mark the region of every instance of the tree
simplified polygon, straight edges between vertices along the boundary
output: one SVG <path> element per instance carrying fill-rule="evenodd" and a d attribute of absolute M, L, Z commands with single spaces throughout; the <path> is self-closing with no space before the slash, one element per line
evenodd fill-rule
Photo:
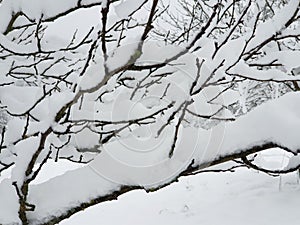
<path fill-rule="evenodd" d="M 115 0 L 68 1 L 55 4 L 49 0 L 28 2 L 12 0 L 1 0 L 0 5 L 0 65 L 0 106 L 5 119 L 1 128 L 0 155 L 0 173 L 9 172 L 9 177 L 0 181 L 0 224 L 55 224 L 90 206 L 114 199 L 126 192 L 137 189 L 155 191 L 175 181 L 182 176 L 192 175 L 214 169 L 209 167 L 233 160 L 237 163 L 230 171 L 238 166 L 247 166 L 273 175 L 295 171 L 300 167 L 298 129 L 300 108 L 295 104 L 299 99 L 299 76 L 295 72 L 299 66 L 299 1 L 285 1 L 196 1 L 186 6 L 181 18 L 174 17 L 172 7 L 164 1 L 152 0 L 123 1 Z M 80 31 L 74 33 L 68 42 L 48 36 L 47 32 L 50 27 L 58 24 L 61 18 L 71 16 L 82 9 L 99 10 L 99 26 L 92 27 L 84 36 Z M 268 170 L 254 164 L 255 153 L 274 147 L 278 147 L 293 154 L 288 167 L 282 170 Z M 39 184 L 34 182 L 49 162 L 55 162 L 65 160 L 84 165 L 78 168 Z M 273 90 L 264 89 L 272 82 L 287 88 L 286 95 L 256 107 L 263 88 L 268 100 Z M 237 107 L 249 106 L 241 113 L 237 112 Z M 247 89 L 241 98 L 243 87 Z M 255 84 L 248 90 L 251 81 Z M 165 21 L 174 23 L 169 26 Z"/>

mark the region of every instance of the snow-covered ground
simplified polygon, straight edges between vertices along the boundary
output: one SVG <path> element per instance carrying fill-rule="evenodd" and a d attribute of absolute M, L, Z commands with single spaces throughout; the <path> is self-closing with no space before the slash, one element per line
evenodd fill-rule
<path fill-rule="evenodd" d="M 143 191 L 133 191 L 122 196 L 116 201 L 104 203 L 86 210 L 59 224 L 62 225 L 96 225 L 100 224 L 105 225 L 296 225 L 300 223 L 299 204 L 300 206 L 300 187 L 296 173 L 274 178 L 267 175 L 246 169 L 239 169 L 234 173 L 205 173 L 195 176 L 180 179 L 180 182 L 174 184 L 159 191 L 152 193 L 146 193 Z"/>

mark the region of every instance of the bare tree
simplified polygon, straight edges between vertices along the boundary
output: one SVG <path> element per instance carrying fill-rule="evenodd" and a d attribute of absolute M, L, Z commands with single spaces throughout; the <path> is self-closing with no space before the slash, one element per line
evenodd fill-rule
<path fill-rule="evenodd" d="M 71 1 L 54 4 L 51 0 L 25 2 L 21 1 L 3 0 L 0 4 L 0 107 L 9 120 L 1 127 L 0 152 L 0 172 L 10 172 L 9 178 L 2 180 L 0 186 L 0 198 L 9 199 L 10 204 L 0 200 L 0 224 L 55 224 L 90 206 L 114 199 L 126 192 L 137 189 L 155 191 L 175 181 L 180 177 L 211 171 L 220 171 L 209 167 L 233 160 L 238 164 L 221 171 L 231 171 L 240 166 L 246 166 L 273 175 L 295 171 L 300 167 L 299 152 L 300 145 L 296 131 L 300 122 L 297 114 L 300 110 L 294 103 L 299 100 L 298 93 L 291 93 L 269 102 L 248 113 L 248 111 L 265 101 L 261 96 L 270 99 L 273 92 L 266 89 L 271 84 L 281 85 L 288 89 L 281 92 L 297 91 L 300 78 L 294 71 L 299 67 L 299 52 L 299 2 L 295 1 L 200 1 L 182 1 L 180 13 L 175 17 L 173 6 L 164 1 L 152 0 L 125 1 L 111 0 Z M 71 15 L 82 9 L 99 10 L 99 26 L 93 27 L 81 38 L 76 31 L 67 44 L 47 37 L 47 29 L 54 23 L 59 23 L 61 18 Z M 276 147 L 294 154 L 288 167 L 282 170 L 269 170 L 254 164 L 255 153 Z M 34 182 L 48 163 L 67 160 L 84 166 L 39 184 Z M 236 103 L 240 108 L 247 107 L 242 113 L 237 112 Z"/>

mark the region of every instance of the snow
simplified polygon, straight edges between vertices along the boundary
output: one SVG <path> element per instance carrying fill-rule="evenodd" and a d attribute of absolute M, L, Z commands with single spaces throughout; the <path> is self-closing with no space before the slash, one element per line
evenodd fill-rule
<path fill-rule="evenodd" d="M 289 159 L 288 165 L 284 168 L 286 169 L 289 169 L 297 167 L 300 165 L 300 156 L 298 155 L 294 156 Z"/>
<path fill-rule="evenodd" d="M 299 117 L 296 112 L 296 107 L 294 103 L 299 97 L 297 93 L 291 93 L 286 95 L 271 102 L 266 103 L 260 107 L 253 111 L 247 115 L 243 116 L 236 122 L 231 122 L 226 124 L 225 137 L 224 146 L 227 146 L 225 152 L 230 149 L 238 147 L 242 149 L 244 145 L 242 143 L 246 143 L 246 139 L 251 142 L 250 140 L 257 144 L 256 140 L 260 139 L 265 141 L 270 140 L 287 147 L 296 152 L 299 148 L 297 141 L 297 136 L 296 132 L 290 132 L 290 129 L 287 127 L 291 127 L 293 123 L 299 125 Z M 234 141 L 228 137 L 239 137 L 239 139 Z M 274 123 L 275 120 L 279 123 Z M 287 110 L 286 113 L 282 111 Z M 284 118 L 281 117 L 284 115 Z"/>
<path fill-rule="evenodd" d="M 1 201 L 0 208 L 0 213 L 1 223 L 4 224 L 10 224 L 15 222 L 19 224 L 19 220 L 17 215 L 19 206 L 18 199 L 15 193 L 15 189 L 14 188 L 11 184 L 11 180 L 9 179 L 4 179 L 6 180 L 1 180 L 0 191 L 0 197 Z"/>
<path fill-rule="evenodd" d="M 273 142 L 286 147 L 296 152 L 299 149 L 298 136 L 297 132 L 290 132 L 292 126 L 300 126 L 299 118 L 297 114 L 298 110 L 294 103 L 300 96 L 296 93 L 291 93 L 258 107 L 250 113 L 240 118 L 236 122 L 222 123 L 210 130 L 189 127 L 183 128 L 181 133 L 178 134 L 178 141 L 173 158 L 169 160 L 167 155 L 172 141 L 172 135 L 174 131 L 171 126 L 166 130 L 162 137 L 155 138 L 151 132 L 146 139 L 137 137 L 133 135 L 107 144 L 103 146 L 104 152 L 98 156 L 90 165 L 100 173 L 116 182 L 128 184 L 128 183 L 146 186 L 148 188 L 159 185 L 173 179 L 179 171 L 188 165 L 193 157 L 195 160 L 196 164 L 204 164 L 220 157 L 237 153 L 254 145 L 258 146 L 268 142 Z M 282 120 L 282 115 L 286 116 L 285 120 Z M 273 121 L 277 121 L 276 125 Z M 160 171 L 159 175 L 156 171 Z"/>
<path fill-rule="evenodd" d="M 253 68 L 249 66 L 245 63 L 239 62 L 236 66 L 231 69 L 230 72 L 234 75 L 241 76 L 247 78 L 256 80 L 261 81 L 276 81 L 295 80 L 300 80 L 300 76 L 299 75 L 295 76 L 288 75 L 284 72 L 276 69 L 271 69 L 258 71 L 258 70 Z"/>
<path fill-rule="evenodd" d="M 71 129 L 70 142 L 62 150 L 62 155 L 66 156 L 76 148 L 83 149 L 97 147 L 101 152 L 93 162 L 83 166 L 64 168 L 64 172 L 48 175 L 56 170 L 44 166 L 41 176 L 30 187 L 28 203 L 36 205 L 35 212 L 28 212 L 28 217 L 31 223 L 44 222 L 86 202 L 99 198 L 104 198 L 126 186 L 136 185 L 149 190 L 174 181 L 180 173 L 190 165 L 204 167 L 211 162 L 270 142 L 276 143 L 298 154 L 300 148 L 299 137 L 297 131 L 300 125 L 300 107 L 296 104 L 300 99 L 299 93 L 290 93 L 262 105 L 233 122 L 221 123 L 209 130 L 191 126 L 184 120 L 176 134 L 177 140 L 172 158 L 170 152 L 180 114 L 170 121 L 170 117 L 185 101 L 194 100 L 192 107 L 196 113 L 207 114 L 218 111 L 222 105 L 229 105 L 237 100 L 246 107 L 244 99 L 239 97 L 237 91 L 229 91 L 215 99 L 216 105 L 207 105 L 207 100 L 216 96 L 224 87 L 207 87 L 199 96 L 190 96 L 189 89 L 197 74 L 196 57 L 204 61 L 195 89 L 202 87 L 210 76 L 213 70 L 226 58 L 223 66 L 219 68 L 211 82 L 225 76 L 225 72 L 250 79 L 268 81 L 300 80 L 300 76 L 290 76 L 293 69 L 298 66 L 297 61 L 298 53 L 280 52 L 272 52 L 272 46 L 267 46 L 266 55 L 253 63 L 261 63 L 276 59 L 284 65 L 279 69 L 259 70 L 249 65 L 242 59 L 228 71 L 225 70 L 236 62 L 243 50 L 234 46 L 242 46 L 251 32 L 244 36 L 231 40 L 223 46 L 213 60 L 211 56 L 215 47 L 212 39 L 198 40 L 202 48 L 193 55 L 187 54 L 151 74 L 127 71 L 119 77 L 126 75 L 133 77 L 133 89 L 140 81 L 144 86 L 134 97 L 138 98 L 147 93 L 146 98 L 139 102 L 128 100 L 131 92 L 124 87 L 120 87 L 116 75 L 108 80 L 102 88 L 92 93 L 86 93 L 82 98 L 82 106 L 75 102 L 71 109 L 70 119 L 105 120 L 121 124 L 128 119 L 137 119 L 151 114 L 175 101 L 174 106 L 156 118 L 148 119 L 149 125 L 132 124 L 103 145 L 99 141 L 100 135 L 90 130 L 105 127 L 94 127 L 85 122 Z M 0 224 L 19 223 L 18 214 L 18 197 L 11 183 L 17 181 L 18 186 L 26 179 L 25 171 L 40 142 L 40 134 L 30 137 L 30 134 L 43 132 L 51 127 L 56 131 L 66 131 L 69 120 L 56 125 L 54 119 L 59 111 L 74 98 L 76 91 L 92 89 L 106 80 L 104 66 L 111 72 L 131 63 L 130 59 L 137 59 L 136 65 L 148 65 L 152 63 L 161 63 L 186 50 L 181 47 L 165 45 L 161 42 L 145 42 L 141 52 L 137 51 L 140 44 L 140 34 L 144 29 L 139 26 L 129 31 L 124 30 L 121 48 L 107 39 L 108 59 L 105 63 L 98 48 L 84 75 L 77 78 L 82 63 L 75 65 L 70 82 L 68 76 L 66 84 L 50 84 L 54 89 L 47 94 L 49 87 L 41 88 L 41 78 L 35 82 L 37 86 L 19 87 L 17 82 L 10 86 L 5 85 L 0 87 L 0 98 L 1 106 L 17 116 L 8 122 L 4 144 L 8 147 L 1 150 L 1 163 L 16 162 L 6 179 L 1 176 L 0 191 Z M 252 224 L 267 224 L 270 219 L 281 224 L 287 221 L 292 223 L 298 219 L 296 211 L 300 201 L 298 197 L 299 187 L 293 184 L 288 192 L 278 192 L 276 180 L 257 173 L 240 170 L 235 177 L 231 174 L 213 175 L 203 175 L 192 178 L 182 178 L 179 184 L 171 186 L 155 194 L 146 195 L 140 191 L 129 193 L 120 198 L 120 209 L 126 205 L 126 209 L 119 213 L 128 217 L 128 205 L 139 214 L 115 223 L 142 224 L 152 223 L 173 224 L 205 224 L 220 223 L 220 218 L 229 218 L 224 224 L 244 224 L 245 220 Z M 107 1 L 85 0 L 67 0 L 59 3 L 49 0 L 40 1 L 2 0 L 0 6 L 0 43 L 13 52 L 19 53 L 17 57 L 6 56 L 2 59 L 13 58 L 1 63 L 4 74 L 8 72 L 13 61 L 29 65 L 35 62 L 33 57 L 21 57 L 21 55 L 36 52 L 37 48 L 35 41 L 30 44 L 12 42 L 10 35 L 3 35 L 13 13 L 23 11 L 28 19 L 22 17 L 17 24 L 22 25 L 41 19 L 48 20 L 54 17 L 69 13 L 80 4 L 98 6 L 96 10 L 107 5 Z M 275 17 L 259 25 L 254 38 L 250 41 L 246 51 L 253 49 L 271 35 L 279 33 L 298 5 L 297 1 L 290 1 Z M 134 1 L 126 0 L 118 2 L 108 20 L 108 27 L 120 19 L 124 19 L 143 3 L 143 0 Z M 42 43 L 52 49 L 66 45 L 71 37 L 50 37 L 56 33 L 50 29 Z M 44 149 L 39 158 L 44 158 L 51 144 L 61 146 L 68 140 L 66 135 L 52 133 L 47 138 Z M 57 65 L 49 69 L 49 74 L 66 74 L 73 61 L 69 64 Z M 38 121 L 29 120 L 26 139 L 22 140 L 26 118 L 18 117 L 28 110 Z M 281 205 L 296 213 L 284 220 L 280 217 Z M 299 165 L 299 155 L 289 159 L 284 168 L 291 168 Z M 66 56 L 71 58 L 74 56 L 60 51 L 51 55 L 54 61 L 59 57 Z M 87 25 L 85 32 L 92 26 L 99 30 L 99 17 L 97 22 Z M 155 195 L 156 203 L 149 203 L 150 210 L 144 202 Z M 48 67 L 46 62 L 44 66 L 36 65 L 36 74 Z M 67 24 L 79 14 L 89 16 L 83 12 L 64 19 Z M 115 29 L 109 37 L 112 41 L 119 38 Z M 157 79 L 161 73 L 168 73 L 173 75 Z M 292 198 L 290 205 L 285 205 L 284 198 Z M 261 157 L 257 157 L 258 163 L 268 164 Z M 288 183 L 280 183 L 279 189 L 288 187 Z M 287 176 L 288 182 L 295 182 L 295 177 Z M 259 221 L 249 215 L 250 212 L 258 215 Z M 91 42 L 95 41 L 97 31 L 91 35 Z M 121 203 L 128 195 L 131 203 Z M 169 124 L 159 135 L 159 130 L 167 123 Z M 104 218 L 113 214 L 104 210 Z M 9 82 L 10 78 L 3 78 L 0 83 Z M 103 102 L 96 100 L 104 93 Z M 142 19 L 133 18 L 131 24 Z M 230 111 L 226 111 L 225 116 L 232 116 Z M 69 29 L 69 34 L 74 32 L 74 27 Z M 100 16 L 94 10 L 93 17 Z M 74 156 L 79 158 L 81 153 L 77 152 Z M 251 211 L 247 210 L 248 205 L 252 205 Z M 52 24 L 54 30 L 60 27 Z M 103 207 L 112 204 L 104 202 Z M 265 197 L 266 202 L 262 201 L 261 195 Z M 274 98 L 278 97 L 279 93 L 274 93 Z M 79 58 L 83 56 L 80 48 Z M 278 208 L 272 207 L 278 202 Z M 270 206 L 272 210 L 264 212 Z M 277 214 L 271 218 L 274 210 Z M 210 29 L 215 25 L 212 21 Z M 243 86 L 239 86 L 241 94 Z M 268 216 L 263 217 L 262 211 Z"/>
<path fill-rule="evenodd" d="M 80 84 L 80 88 L 84 90 L 94 87 L 95 85 L 101 82 L 104 76 L 104 74 L 103 59 L 98 57 L 97 59 L 98 63 L 97 64 L 93 63 L 91 65 L 87 70 L 83 77 L 82 78 Z"/>
<path fill-rule="evenodd" d="M 25 112 L 33 106 L 34 104 L 42 95 L 41 89 L 37 87 L 24 87 L 10 86 L 0 87 L 0 99 L 3 105 L 7 105 L 10 112 L 14 114 L 21 114 Z"/>
<path fill-rule="evenodd" d="M 195 159 L 195 163 L 199 165 L 220 157 L 240 152 L 243 149 L 251 148 L 251 146 L 264 144 L 269 141 L 273 141 L 292 150 L 297 151 L 299 144 L 297 132 L 290 132 L 293 128 L 297 129 L 300 125 L 299 116 L 299 107 L 293 103 L 299 101 L 299 93 L 290 93 L 282 97 L 264 104 L 235 121 L 224 126 L 218 125 L 217 129 L 209 131 L 189 127 L 181 129 L 178 135 L 179 139 L 173 157 L 169 160 L 167 145 L 163 142 L 158 144 L 154 150 L 143 152 L 146 148 L 145 142 L 141 141 L 138 147 L 139 151 L 131 151 L 128 147 L 133 147 L 131 140 L 137 140 L 136 137 L 129 137 L 127 146 L 118 141 L 114 141 L 103 146 L 103 151 L 92 163 L 87 166 L 71 171 L 42 183 L 32 186 L 29 198 L 30 202 L 34 203 L 37 207 L 36 211 L 30 214 L 31 220 L 43 220 L 47 219 L 49 215 L 58 215 L 64 210 L 77 205 L 81 202 L 97 197 L 108 195 L 111 191 L 120 189 L 120 185 L 128 184 L 132 185 L 136 184 L 145 186 L 147 190 L 170 181 L 191 162 L 192 158 Z M 166 131 L 166 136 L 161 136 L 168 142 L 172 128 Z M 282 121 L 282 115 L 286 116 Z M 1 182 L 1 186 L 7 184 Z M 130 157 L 123 158 L 129 154 Z M 140 164 L 133 164 L 136 162 L 140 162 Z M 1 222 L 7 219 L 3 218 Z"/>
<path fill-rule="evenodd" d="M 11 178 L 13 182 L 17 182 L 18 185 L 21 186 L 26 178 L 25 173 L 26 170 L 29 164 L 32 159 L 33 154 L 37 151 L 38 145 L 40 142 L 40 137 L 30 137 L 30 138 L 23 140 L 13 147 L 13 152 L 18 154 L 17 155 L 17 156 L 14 168 L 12 170 L 12 176 Z"/>
<path fill-rule="evenodd" d="M 7 144 L 11 144 L 21 138 L 22 134 L 23 134 L 23 130 L 24 126 L 26 123 L 26 121 L 21 119 L 15 118 L 17 119 L 10 120 L 7 125 L 7 131 L 5 135 L 6 142 Z"/>
<path fill-rule="evenodd" d="M 137 65 L 150 64 L 162 63 L 166 59 L 170 58 L 172 56 L 177 54 L 183 50 L 184 50 L 184 48 L 180 46 L 165 45 L 165 43 L 158 41 L 149 41 L 145 43 L 144 43 L 142 51 L 143 53 L 139 59 L 137 61 Z M 193 55 L 189 55 L 188 58 L 193 57 Z"/>
<path fill-rule="evenodd" d="M 123 46 L 115 49 L 113 52 L 111 52 L 107 61 L 107 66 L 109 69 L 109 71 L 113 71 L 126 65 L 130 61 L 131 57 L 133 57 L 140 53 L 138 51 L 139 40 L 137 37 L 135 38 L 130 39 L 125 43 L 123 43 Z"/>
<path fill-rule="evenodd" d="M 290 71 L 293 69 L 298 67 L 299 66 L 299 62 L 298 60 L 300 56 L 299 53 L 300 55 L 299 51 L 294 51 L 290 52 L 283 50 L 284 51 L 274 52 L 268 52 L 268 54 L 258 60 L 257 59 L 257 63 L 266 64 L 275 60 L 277 61 L 274 63 L 278 63 L 284 65 L 286 70 L 289 71 Z"/>
<path fill-rule="evenodd" d="M 21 11 L 26 15 L 26 17 L 32 20 L 39 20 L 43 14 L 43 20 L 57 16 L 66 12 L 70 9 L 77 7 L 78 0 L 72 0 L 56 1 L 56 3 L 52 0 L 42 0 L 44 1 L 36 0 L 27 1 L 19 0 L 4 0 L 1 2 L 0 13 L 0 19 L 1 21 L 0 32 L 4 32 L 8 25 L 12 14 Z M 102 1 L 98 0 L 91 0 L 87 1 L 82 1 L 82 5 L 100 5 Z"/>
<path fill-rule="evenodd" d="M 115 12 L 119 18 L 120 19 L 127 19 L 132 12 L 142 5 L 143 2 L 145 2 L 145 0 L 137 0 L 133 1 L 129 0 L 122 0 L 121 2 L 114 7 L 115 11 Z"/>
<path fill-rule="evenodd" d="M 259 24 L 256 30 L 255 34 L 255 38 L 252 39 L 247 47 L 246 51 L 254 48 L 259 45 L 265 40 L 278 32 L 279 32 L 284 28 L 285 24 L 295 12 L 297 10 L 299 3 L 298 1 L 289 1 L 282 9 L 276 10 L 275 15 L 272 19 L 266 21 L 266 22 Z"/>
<path fill-rule="evenodd" d="M 71 225 L 82 224 L 93 225 L 101 223 L 108 224 L 122 224 L 126 225 L 137 224 L 149 225 L 158 224 L 169 224 L 180 225 L 185 224 L 196 225 L 200 224 L 207 225 L 215 224 L 234 225 L 250 225 L 254 224 L 259 225 L 280 225 L 285 224 L 294 225 L 298 224 L 299 214 L 297 210 L 300 203 L 299 193 L 300 189 L 296 173 L 285 175 L 275 178 L 247 169 L 239 169 L 234 173 L 205 173 L 195 176 L 182 178 L 176 183 L 156 192 L 151 193 L 147 193 L 143 191 L 133 191 L 120 196 L 117 201 L 109 201 L 87 209 L 58 224 L 61 225 Z M 69 164 L 53 164 L 47 168 L 48 172 L 40 174 L 43 178 L 54 176 L 61 170 L 71 169 Z M 5 196 L 1 196 L 1 199 L 5 200 L 6 205 L 17 208 L 17 200 L 13 201 L 14 197 L 14 190 L 12 190 Z M 0 213 L 5 213 L 8 222 L 14 221 L 13 212 L 5 210 L 7 208 L 1 208 Z M 60 202 L 63 202 L 64 197 L 56 196 L 60 192 L 55 193 L 56 187 L 53 187 L 53 198 Z M 74 186 L 68 186 L 69 193 L 77 190 L 77 194 L 81 194 L 81 191 Z M 280 156 L 275 160 L 280 161 Z M 0 188 L 7 187 L 12 187 L 8 185 Z M 5 192 L 2 188 L 0 193 Z M 47 213 L 45 208 L 43 213 Z M 275 154 L 271 151 L 270 155 Z M 40 191 L 41 199 L 43 197 Z M 44 207 L 41 203 L 40 207 Z"/>
<path fill-rule="evenodd" d="M 298 183 L 296 174 L 285 175 L 281 177 L 275 178 L 270 177 L 264 174 L 245 169 L 240 169 L 233 173 L 206 173 L 191 177 L 183 178 L 178 182 L 157 192 L 151 193 L 146 193 L 143 191 L 133 191 L 123 195 L 116 201 L 104 203 L 90 208 L 58 224 L 63 225 L 84 224 L 88 225 L 105 224 L 120 224 L 124 225 L 141 224 L 146 225 L 161 224 L 184 225 L 182 224 L 197 225 L 254 225 L 281 225 L 285 224 L 296 225 L 300 219 L 298 211 L 300 187 Z"/>
<path fill-rule="evenodd" d="M 132 135 L 123 139 L 113 141 L 103 146 L 104 151 L 88 166 L 52 179 L 31 189 L 34 194 L 30 195 L 31 201 L 39 206 L 32 219 L 45 219 L 49 215 L 59 214 L 62 210 L 75 205 L 82 201 L 106 194 L 113 190 L 118 189 L 120 184 L 142 185 L 149 189 L 170 181 L 194 159 L 196 164 L 202 164 L 213 160 L 219 157 L 237 153 L 254 145 L 260 145 L 271 140 L 294 151 L 299 150 L 299 145 L 297 132 L 290 132 L 291 129 L 299 127 L 299 107 L 293 103 L 299 101 L 299 93 L 291 93 L 258 107 L 250 113 L 240 118 L 236 122 L 220 124 L 210 131 L 190 127 L 182 128 L 178 135 L 179 139 L 173 157 L 169 160 L 168 155 L 170 144 L 174 130 L 174 126 L 169 126 L 159 138 L 155 138 L 155 127 L 149 127 L 149 133 L 141 134 L 141 130 L 134 131 Z M 30 138 L 17 144 L 14 151 L 18 153 L 15 170 L 13 169 L 12 181 L 16 180 L 22 183 L 23 177 L 23 172 L 37 146 L 39 138 Z M 133 116 L 144 114 L 148 111 L 144 105 L 121 100 L 119 106 L 124 114 L 132 112 Z M 64 104 L 71 99 L 72 95 L 64 99 L 59 97 L 60 101 L 50 101 L 50 108 L 55 112 Z M 97 143 L 97 137 L 90 136 L 88 143 L 93 145 Z M 68 190 L 71 183 L 74 187 L 72 192 Z M 56 99 L 57 95 L 52 95 L 51 99 Z M 53 194 L 60 200 L 56 201 Z M 81 138 L 84 140 L 84 131 Z M 78 136 L 78 141 L 83 143 Z M 285 115 L 284 121 L 281 116 Z M 60 189 L 55 191 L 55 187 Z"/>
<path fill-rule="evenodd" d="M 81 40 L 90 30 L 93 27 L 99 29 L 100 25 L 100 19 L 99 21 L 100 13 L 100 7 L 96 7 L 91 9 L 82 9 L 75 12 L 68 16 L 60 18 L 54 23 L 47 23 L 48 28 L 43 42 L 48 41 L 44 46 L 48 48 L 52 46 L 57 49 L 57 41 L 62 43 L 58 43 L 63 47 L 67 46 L 68 42 L 72 39 L 73 34 L 80 28 L 80 32 L 77 32 L 77 40 Z M 64 30 L 64 35 L 57 36 L 57 30 Z M 76 18 L 85 18 L 80 20 Z M 73 22 L 76 20 L 76 23 Z"/>
<path fill-rule="evenodd" d="M 36 186 L 32 186 L 31 192 L 36 194 L 33 195 L 35 196 L 29 195 L 29 201 L 36 205 L 36 209 L 34 213 L 30 213 L 29 216 L 33 221 L 40 218 L 47 218 L 54 215 L 62 213 L 65 210 L 73 206 L 76 206 L 82 202 L 88 199 L 92 199 L 100 195 L 104 195 L 111 192 L 113 190 L 117 190 L 120 186 L 119 184 L 115 184 L 105 179 L 100 177 L 95 173 L 88 167 L 82 167 L 84 168 L 77 169 L 70 171 L 66 172 L 64 175 L 56 177 L 47 181 Z M 49 197 L 56 200 L 48 204 L 43 204 L 47 202 Z M 85 192 L 85 191 L 88 187 L 89 192 Z M 69 177 L 68 179 L 65 179 L 65 175 Z M 63 192 L 62 189 L 67 190 L 67 192 Z M 35 217 L 35 215 L 39 215 L 39 217 Z M 74 196 L 78 196 L 75 199 Z M 49 193 L 50 195 L 44 193 Z M 59 182 L 59 185 L 56 183 Z"/>
<path fill-rule="evenodd" d="M 78 149 L 82 149 L 86 148 L 87 149 L 92 148 L 97 145 L 99 145 L 99 135 L 86 128 L 81 132 L 74 135 L 71 141 L 71 145 L 72 144 L 78 148 Z"/>

